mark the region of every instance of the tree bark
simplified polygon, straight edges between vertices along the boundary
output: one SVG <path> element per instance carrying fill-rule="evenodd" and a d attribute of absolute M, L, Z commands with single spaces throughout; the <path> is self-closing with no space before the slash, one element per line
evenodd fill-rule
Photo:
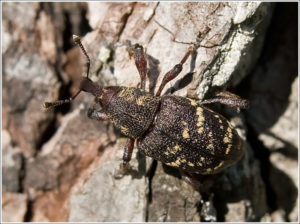
<path fill-rule="evenodd" d="M 297 154 L 297 113 L 297 86 L 296 75 L 297 54 L 287 49 L 297 49 L 297 33 L 288 30 L 297 30 L 293 19 L 285 28 L 272 18 L 273 10 L 284 18 L 294 4 L 285 4 L 283 8 L 275 7 L 275 3 L 247 2 L 192 2 L 102 3 L 98 2 L 80 3 L 10 3 L 3 3 L 3 118 L 3 200 L 2 205 L 4 222 L 18 209 L 18 217 L 13 221 L 82 221 L 140 222 L 145 221 L 195 221 L 297 221 Z M 146 50 L 148 65 L 147 89 L 152 93 L 156 92 L 164 74 L 180 61 L 189 47 L 196 44 L 196 52 L 186 62 L 181 73 L 164 88 L 163 92 L 201 100 L 212 96 L 217 92 L 228 88 L 249 99 L 252 105 L 250 110 L 239 113 L 229 109 L 218 107 L 214 108 L 226 115 L 238 131 L 244 142 L 245 155 L 239 162 L 217 175 L 200 176 L 201 188 L 198 192 L 181 179 L 178 171 L 142 155 L 134 148 L 130 172 L 124 175 L 120 169 L 126 138 L 108 122 L 98 122 L 87 118 L 87 108 L 94 104 L 91 95 L 81 93 L 72 103 L 49 111 L 42 110 L 42 102 L 68 98 L 78 91 L 82 75 L 86 72 L 84 55 L 72 41 L 72 34 L 80 35 L 91 60 L 90 78 L 100 85 L 138 86 L 140 78 L 134 62 L 128 55 L 126 41 L 143 45 Z M 279 97 L 275 92 L 284 93 L 279 102 L 271 96 L 265 97 L 269 91 Z M 272 46 L 269 40 L 271 32 L 279 37 Z M 286 180 L 287 186 L 281 188 L 279 177 Z M 280 132 L 281 128 L 290 131 L 287 137 Z M 281 48 L 282 39 L 288 43 L 286 49 Z M 270 22 L 272 29 L 264 39 Z M 280 61 L 276 71 L 270 69 Z M 288 74 L 284 79 L 277 71 Z M 276 164 L 279 160 L 289 168 Z M 266 116 L 266 110 L 271 115 L 274 110 L 274 116 Z M 297 14 L 291 9 L 292 19 Z M 272 47 L 273 57 L 268 56 Z"/>

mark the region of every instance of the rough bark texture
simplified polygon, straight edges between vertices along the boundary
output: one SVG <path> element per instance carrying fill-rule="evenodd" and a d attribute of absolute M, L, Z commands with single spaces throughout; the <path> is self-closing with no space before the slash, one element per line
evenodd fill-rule
<path fill-rule="evenodd" d="M 2 152 L 3 160 L 2 203 L 3 221 L 133 221 L 137 222 L 148 221 L 298 221 L 298 209 L 298 138 L 297 15 L 297 5 L 290 3 L 282 4 L 251 2 L 209 3 L 97 3 L 3 3 L 3 42 L 2 51 L 3 63 Z M 83 43 L 91 59 L 90 78 L 102 85 L 138 86 L 139 76 L 133 61 L 129 57 L 125 44 L 126 40 L 143 45 L 147 49 L 148 69 L 147 88 L 154 92 L 167 71 L 180 61 L 190 45 L 195 42 L 201 32 L 203 40 L 196 53 L 186 62 L 180 75 L 168 84 L 162 92 L 201 99 L 210 97 L 217 91 L 228 88 L 251 101 L 251 109 L 238 113 L 225 107 L 215 108 L 229 118 L 245 142 L 245 155 L 237 164 L 216 175 L 200 176 L 201 190 L 197 191 L 181 179 L 179 172 L 142 155 L 135 149 L 131 164 L 132 170 L 124 176 L 120 168 L 126 138 L 108 122 L 99 122 L 88 119 L 86 115 L 88 107 L 94 103 L 89 94 L 80 94 L 72 104 L 48 111 L 43 110 L 41 106 L 44 101 L 68 98 L 76 92 L 85 69 L 85 60 L 79 49 L 72 42 L 72 33 L 82 36 Z"/>

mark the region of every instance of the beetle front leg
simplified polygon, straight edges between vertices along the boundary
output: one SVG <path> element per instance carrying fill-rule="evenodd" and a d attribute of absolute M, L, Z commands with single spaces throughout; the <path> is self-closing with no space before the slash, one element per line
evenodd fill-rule
<path fill-rule="evenodd" d="M 216 97 L 209 99 L 201 101 L 200 104 L 202 105 L 214 103 L 220 103 L 230 107 L 240 109 L 238 108 L 245 109 L 249 108 L 249 101 L 242 98 L 232 93 L 225 91 L 224 91 L 216 94 Z"/>
<path fill-rule="evenodd" d="M 133 138 L 129 138 L 126 143 L 124 150 L 123 159 L 123 168 L 125 169 L 129 168 L 129 163 L 131 159 L 134 146 L 134 143 L 135 139 Z"/>
<path fill-rule="evenodd" d="M 130 42 L 128 42 L 128 46 L 129 45 L 127 49 L 131 58 L 132 54 L 134 57 L 135 63 L 141 79 L 141 87 L 139 88 L 145 89 L 145 84 L 147 72 L 147 62 L 144 50 L 142 46 L 138 44 L 136 44 L 133 46 L 132 47 Z"/>
<path fill-rule="evenodd" d="M 97 111 L 93 108 L 89 108 L 87 114 L 87 116 L 91 119 L 102 121 L 108 120 L 108 118 L 106 114 L 106 113 L 101 110 Z"/>

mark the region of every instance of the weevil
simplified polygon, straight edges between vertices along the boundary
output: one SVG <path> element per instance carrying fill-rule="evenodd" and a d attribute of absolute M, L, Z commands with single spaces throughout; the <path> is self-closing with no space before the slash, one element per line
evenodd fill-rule
<path fill-rule="evenodd" d="M 128 46 L 129 55 L 133 55 L 136 67 L 140 76 L 140 88 L 120 86 L 109 86 L 105 87 L 97 85 L 89 77 L 90 59 L 78 36 L 73 36 L 74 41 L 81 49 L 86 58 L 87 76 L 83 77 L 78 92 L 72 97 L 68 99 L 51 102 L 45 102 L 43 107 L 48 108 L 72 102 L 78 95 L 82 91 L 87 92 L 95 96 L 95 100 L 99 103 L 102 108 L 98 111 L 92 108 L 88 108 L 88 117 L 99 121 L 108 120 L 114 124 L 128 139 L 124 149 L 123 160 L 124 167 L 127 167 L 131 159 L 135 141 L 139 151 L 147 156 L 149 156 L 167 165 L 180 169 L 183 174 L 214 174 L 219 172 L 238 161 L 243 154 L 242 141 L 237 132 L 230 122 L 222 115 L 206 107 L 207 104 L 220 103 L 231 107 L 240 108 L 248 108 L 248 101 L 229 93 L 222 93 L 213 98 L 201 101 L 197 101 L 193 99 L 172 95 L 161 95 L 162 91 L 168 82 L 175 78 L 182 70 L 183 65 L 195 49 L 195 46 L 190 46 L 180 62 L 173 67 L 170 71 L 165 74 L 159 87 L 156 93 L 152 94 L 145 90 L 145 86 L 147 71 L 147 65 L 146 54 L 142 46 L 138 44 Z"/>

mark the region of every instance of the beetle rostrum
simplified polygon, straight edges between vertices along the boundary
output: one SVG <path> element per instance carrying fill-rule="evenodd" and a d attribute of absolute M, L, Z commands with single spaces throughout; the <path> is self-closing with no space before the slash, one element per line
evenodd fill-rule
<path fill-rule="evenodd" d="M 205 106 L 207 104 L 220 103 L 232 107 L 246 109 L 249 102 L 231 93 L 220 93 L 214 98 L 201 101 L 196 101 L 192 99 L 173 95 L 161 95 L 162 91 L 166 84 L 177 76 L 181 71 L 183 65 L 195 49 L 194 46 L 189 47 L 182 60 L 166 73 L 155 95 L 152 94 L 145 90 L 145 83 L 147 71 L 147 62 L 145 53 L 143 47 L 138 44 L 128 46 L 129 54 L 134 56 L 135 63 L 141 79 L 140 88 L 119 86 L 113 86 L 103 87 L 98 85 L 88 78 L 89 72 L 90 60 L 81 42 L 79 37 L 74 35 L 73 38 L 75 43 L 79 45 L 87 60 L 87 77 L 82 79 L 79 91 L 75 95 L 69 99 L 52 102 L 45 102 L 43 107 L 48 108 L 72 102 L 81 91 L 87 92 L 95 96 L 101 107 L 99 112 L 92 108 L 88 109 L 88 117 L 97 120 L 108 120 L 114 124 L 121 132 L 129 138 L 126 144 L 123 157 L 123 163 L 124 167 L 128 166 L 132 155 L 135 141 L 140 152 L 170 166 L 180 169 L 183 173 L 190 174 L 212 174 L 217 173 L 238 161 L 243 154 L 242 142 L 236 130 L 226 118 L 210 109 Z"/>

